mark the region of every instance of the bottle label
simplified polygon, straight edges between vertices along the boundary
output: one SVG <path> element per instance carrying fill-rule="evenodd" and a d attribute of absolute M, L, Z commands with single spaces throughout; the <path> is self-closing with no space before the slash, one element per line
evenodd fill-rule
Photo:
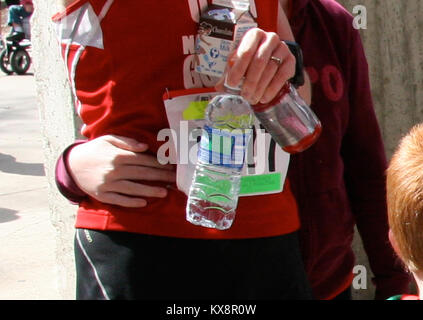
<path fill-rule="evenodd" d="M 204 163 L 227 167 L 229 168 L 242 169 L 244 162 L 246 146 L 247 146 L 251 135 L 251 129 L 244 129 L 224 130 L 210 127 L 206 125 L 204 126 L 198 152 L 198 159 Z"/>

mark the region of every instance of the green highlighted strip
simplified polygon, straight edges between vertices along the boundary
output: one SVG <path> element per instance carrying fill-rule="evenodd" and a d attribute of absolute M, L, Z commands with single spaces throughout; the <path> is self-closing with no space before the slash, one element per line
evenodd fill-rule
<path fill-rule="evenodd" d="M 272 173 L 260 175 L 255 175 L 243 176 L 241 179 L 241 183 L 240 194 L 244 195 L 251 194 L 260 193 L 264 193 L 281 190 L 281 173 L 277 172 L 278 173 Z"/>

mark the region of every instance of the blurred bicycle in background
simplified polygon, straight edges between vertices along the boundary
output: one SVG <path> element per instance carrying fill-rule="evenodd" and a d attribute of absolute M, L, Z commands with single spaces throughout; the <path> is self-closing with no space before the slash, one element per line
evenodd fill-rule
<path fill-rule="evenodd" d="M 17 0 L 15 2 L 11 1 L 7 2 L 8 12 L 8 24 L 11 28 L 11 31 L 9 35 L 4 37 L 2 35 L 0 42 L 0 69 L 7 75 L 14 73 L 21 75 L 25 74 L 29 70 L 31 63 L 31 58 L 30 54 L 31 50 L 31 44 L 30 40 L 31 36 L 30 19 L 34 9 L 32 0 Z M 15 3 L 18 1 L 19 5 Z"/>
<path fill-rule="evenodd" d="M 15 73 L 19 75 L 23 75 L 29 70 L 31 63 L 31 57 L 29 53 L 31 48 L 31 44 L 30 40 L 24 38 L 22 34 L 13 34 L 1 40 L 3 47 L 0 54 L 0 68 L 5 74 L 9 75 Z"/>

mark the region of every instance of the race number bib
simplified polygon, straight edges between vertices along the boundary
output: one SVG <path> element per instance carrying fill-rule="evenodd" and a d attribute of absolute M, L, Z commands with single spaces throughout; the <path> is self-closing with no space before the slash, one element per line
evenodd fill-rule
<path fill-rule="evenodd" d="M 212 89 L 206 89 L 202 88 L 168 92 L 165 93 L 163 99 L 170 128 L 161 130 L 158 136 L 158 141 L 164 141 L 157 154 L 160 162 L 177 164 L 177 188 L 188 195 L 197 160 L 197 155 L 202 132 L 205 123 L 204 112 L 208 103 L 217 93 Z M 282 192 L 287 173 L 290 157 L 288 153 L 284 152 L 261 126 L 256 118 L 253 128 L 252 136 L 246 149 L 244 166 L 242 172 L 240 196 L 262 195 Z"/>

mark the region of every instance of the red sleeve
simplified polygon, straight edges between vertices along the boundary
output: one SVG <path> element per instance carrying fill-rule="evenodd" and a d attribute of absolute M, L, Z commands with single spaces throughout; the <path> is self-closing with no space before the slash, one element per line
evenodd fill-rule
<path fill-rule="evenodd" d="M 350 67 L 350 110 L 348 130 L 344 138 L 342 153 L 345 165 L 345 179 L 352 208 L 356 221 L 371 268 L 375 276 L 373 280 L 376 286 L 376 299 L 385 299 L 396 294 L 410 292 L 408 287 L 410 279 L 389 243 L 388 236 L 388 227 L 386 203 L 386 179 L 385 175 L 387 163 L 383 142 L 373 105 L 370 88 L 368 67 L 361 40 L 358 31 L 354 30 L 354 39 L 352 43 Z"/>
<path fill-rule="evenodd" d="M 73 179 L 69 172 L 68 165 L 68 155 L 72 148 L 80 144 L 85 142 L 85 140 L 79 140 L 74 143 L 66 148 L 59 158 L 56 164 L 55 171 L 55 179 L 56 185 L 61 194 L 66 198 L 73 204 L 77 204 L 84 200 L 87 196 L 77 185 Z"/>

